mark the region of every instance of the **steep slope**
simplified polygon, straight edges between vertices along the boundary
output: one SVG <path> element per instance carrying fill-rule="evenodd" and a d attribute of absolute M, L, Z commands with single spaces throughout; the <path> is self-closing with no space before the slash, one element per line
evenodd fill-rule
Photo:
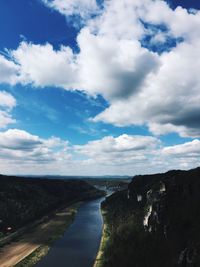
<path fill-rule="evenodd" d="M 200 188 L 200 168 L 188 171 L 172 171 L 162 174 L 135 176 L 129 186 L 128 190 L 117 193 L 110 197 L 104 202 L 103 207 L 106 212 L 106 221 L 108 225 L 110 238 L 105 251 L 105 257 L 104 266 L 114 267 L 124 267 L 128 266 L 141 267 L 173 267 L 178 266 L 185 267 L 200 266 L 200 196 L 199 192 Z"/>
<path fill-rule="evenodd" d="M 14 231 L 20 227 L 25 225 L 58 208 L 76 201 L 97 197 L 102 195 L 103 193 L 84 181 L 78 180 L 53 180 L 34 178 L 23 178 L 0 175 L 0 234 L 4 235 L 11 227 L 11 231 Z"/>

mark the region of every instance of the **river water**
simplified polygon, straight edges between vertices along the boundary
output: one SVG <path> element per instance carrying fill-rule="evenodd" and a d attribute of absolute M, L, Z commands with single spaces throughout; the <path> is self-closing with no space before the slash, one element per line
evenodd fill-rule
<path fill-rule="evenodd" d="M 88 201 L 83 203 L 80 207 L 77 213 L 74 221 L 71 225 L 66 231 L 63 237 L 56 241 L 51 248 L 49 252 L 39 263 L 34 266 L 39 267 L 92 267 L 99 247 L 102 233 L 103 220 L 101 215 L 100 204 L 105 198 L 99 198 L 99 199 Z"/>

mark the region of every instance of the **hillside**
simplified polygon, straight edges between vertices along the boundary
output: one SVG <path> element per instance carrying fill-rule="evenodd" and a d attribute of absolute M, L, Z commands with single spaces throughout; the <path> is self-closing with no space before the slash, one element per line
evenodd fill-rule
<path fill-rule="evenodd" d="M 110 267 L 127 267 L 131 266 L 138 267 L 196 267 L 200 266 L 200 193 L 200 168 L 187 171 L 172 171 L 162 174 L 135 176 L 127 189 L 122 192 L 118 192 L 109 197 L 102 205 L 104 210 L 106 211 L 105 220 L 108 226 L 107 234 L 109 235 L 109 240 L 105 248 L 103 266 Z"/>
<path fill-rule="evenodd" d="M 76 201 L 94 198 L 102 195 L 103 193 L 84 181 L 78 180 L 53 180 L 34 178 L 24 178 L 0 175 L 0 235 L 2 236 L 11 231 L 11 232 L 33 221 L 58 208 Z"/>

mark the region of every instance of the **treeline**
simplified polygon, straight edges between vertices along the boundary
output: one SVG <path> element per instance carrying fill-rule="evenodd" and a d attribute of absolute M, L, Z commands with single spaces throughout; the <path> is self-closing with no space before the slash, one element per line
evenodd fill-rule
<path fill-rule="evenodd" d="M 106 244 L 102 266 L 107 267 L 200 267 L 200 168 L 188 171 L 172 171 L 162 174 L 135 176 L 130 184 L 128 189 L 114 194 L 105 201 L 102 206 L 105 211 L 105 220 L 108 226 L 107 231 L 107 235 L 109 235 L 109 240 Z"/>
<path fill-rule="evenodd" d="M 0 175 L 0 234 L 1 236 L 9 231 L 13 231 L 39 218 L 64 205 L 70 204 L 72 202 L 98 197 L 102 195 L 103 193 L 84 181 L 78 180 L 52 180 L 40 178 L 24 178 Z"/>

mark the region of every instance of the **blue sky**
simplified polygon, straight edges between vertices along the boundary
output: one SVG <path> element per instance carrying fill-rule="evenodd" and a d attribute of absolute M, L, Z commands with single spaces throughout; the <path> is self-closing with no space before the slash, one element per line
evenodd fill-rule
<path fill-rule="evenodd" d="M 76 175 L 130 174 L 164 171 L 173 168 L 190 168 L 198 166 L 200 151 L 199 103 L 200 93 L 200 83 L 197 70 L 200 65 L 198 57 L 200 38 L 200 15 L 197 1 L 149 1 L 113 0 L 109 1 L 81 0 L 20 0 L 2 0 L 0 4 L 0 149 L 1 158 L 0 172 L 16 174 L 55 174 Z"/>

